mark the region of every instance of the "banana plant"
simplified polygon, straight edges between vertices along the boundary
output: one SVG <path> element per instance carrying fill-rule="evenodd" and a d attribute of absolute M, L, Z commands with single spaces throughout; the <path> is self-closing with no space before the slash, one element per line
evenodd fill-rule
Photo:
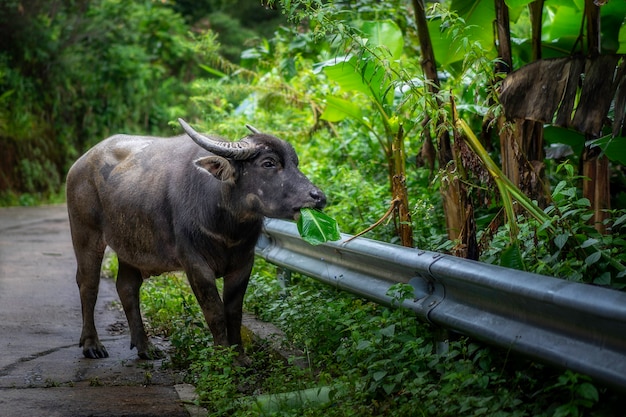
<path fill-rule="evenodd" d="M 399 60 L 402 56 L 404 47 L 403 34 L 397 24 L 390 20 L 360 22 L 354 26 L 349 39 L 352 53 L 337 57 L 317 65 L 317 71 L 339 86 L 341 94 L 330 94 L 325 97 L 325 109 L 321 116 L 324 121 L 335 122 L 350 119 L 360 124 L 376 138 L 384 152 L 387 163 L 388 173 L 392 195 L 391 203 L 396 222 L 398 233 L 404 246 L 412 246 L 413 242 L 410 213 L 408 209 L 408 196 L 405 183 L 405 154 L 404 142 L 407 131 L 411 130 L 414 124 L 412 118 L 402 115 L 406 108 L 415 107 L 406 105 L 410 97 L 415 91 L 401 70 Z M 373 110 L 378 117 L 374 120 L 369 118 L 359 105 L 347 98 L 356 95 L 361 95 L 367 98 Z"/>
<path fill-rule="evenodd" d="M 466 122 L 458 116 L 454 103 L 452 102 L 453 121 L 455 128 L 463 132 L 464 138 L 472 150 L 479 158 L 496 183 L 508 222 L 510 237 L 510 245 L 503 253 L 503 265 L 520 269 L 525 269 L 519 245 L 517 241 L 518 229 L 515 211 L 513 207 L 514 203 L 518 204 L 532 217 L 537 220 L 539 224 L 551 231 L 555 231 L 552 217 L 542 209 L 519 189 L 502 171 L 490 156 L 480 141 Z M 583 236 L 579 238 L 587 240 L 578 242 L 578 247 L 584 251 L 587 256 L 594 256 L 601 257 L 616 270 L 620 277 L 626 273 L 626 266 L 605 251 L 600 250 L 594 242 Z"/>

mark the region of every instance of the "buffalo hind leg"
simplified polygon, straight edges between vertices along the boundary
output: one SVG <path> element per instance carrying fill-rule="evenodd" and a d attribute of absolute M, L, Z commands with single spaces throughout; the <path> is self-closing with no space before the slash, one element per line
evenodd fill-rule
<path fill-rule="evenodd" d="M 83 348 L 83 355 L 87 358 L 91 358 L 95 359 L 109 357 L 108 352 L 99 339 L 95 325 L 94 314 L 98 294 L 100 279 L 101 265 L 106 245 L 98 233 L 93 233 L 83 230 L 79 233 L 72 227 L 72 235 L 77 261 L 77 266 L 76 281 L 79 288 L 83 323 L 79 346 Z"/>
<path fill-rule="evenodd" d="M 131 340 L 130 349 L 136 347 L 139 358 L 151 360 L 163 358 L 165 354 L 150 342 L 146 334 L 142 319 L 140 310 L 139 297 L 140 289 L 143 282 L 141 271 L 119 259 L 119 266 L 116 284 L 117 291 L 119 296 L 127 318 L 131 335 Z"/>

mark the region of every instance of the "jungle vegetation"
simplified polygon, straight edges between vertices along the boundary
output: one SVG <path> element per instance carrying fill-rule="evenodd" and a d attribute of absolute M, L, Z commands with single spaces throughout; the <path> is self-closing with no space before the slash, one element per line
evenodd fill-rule
<path fill-rule="evenodd" d="M 63 201 L 64 176 L 72 162 L 92 145 L 114 133 L 172 135 L 181 132 L 175 118 L 184 117 L 203 130 L 233 139 L 245 135 L 245 122 L 289 140 L 298 150 L 304 171 L 330 198 L 326 212 L 337 219 L 343 232 L 464 257 L 619 290 L 626 284 L 625 108 L 626 104 L 626 3 L 617 1 L 571 0 L 447 0 L 434 3 L 422 0 L 201 0 L 0 0 L 0 205 L 29 205 Z M 432 330 L 400 311 L 384 309 L 297 277 L 286 298 L 268 264 L 257 267 L 246 307 L 263 318 L 280 323 L 292 341 L 307 353 L 311 369 L 300 372 L 273 362 L 255 379 L 229 366 L 227 351 L 216 355 L 183 281 L 172 287 L 148 287 L 147 310 L 156 332 L 167 333 L 176 349 L 172 362 L 185 368 L 215 415 L 247 414 L 243 405 L 235 412 L 233 399 L 249 394 L 252 386 L 264 385 L 263 391 L 330 386 L 333 396 L 350 393 L 322 415 L 377 415 L 394 409 L 394 415 L 610 415 L 616 394 L 581 375 L 554 370 L 463 339 L 456 342 L 446 358 L 435 354 Z M 318 415 L 315 407 L 296 415 Z"/>

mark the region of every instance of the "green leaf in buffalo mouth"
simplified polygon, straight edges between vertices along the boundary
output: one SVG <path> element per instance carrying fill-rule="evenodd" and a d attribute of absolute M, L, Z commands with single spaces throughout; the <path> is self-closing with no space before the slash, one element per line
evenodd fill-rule
<path fill-rule="evenodd" d="M 301 237 L 307 242 L 312 245 L 318 245 L 330 241 L 341 240 L 340 232 L 336 220 L 324 213 L 318 210 L 309 208 L 302 208 L 300 211 L 300 216 L 297 223 L 298 230 Z"/>

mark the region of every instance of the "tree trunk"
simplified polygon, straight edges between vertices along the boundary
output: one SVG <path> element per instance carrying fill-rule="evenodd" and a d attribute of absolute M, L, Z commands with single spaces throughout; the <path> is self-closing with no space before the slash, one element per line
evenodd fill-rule
<path fill-rule="evenodd" d="M 590 200 L 594 215 L 591 220 L 598 231 L 602 233 L 606 231 L 604 221 L 608 216 L 606 209 L 610 208 L 609 162 L 605 155 L 601 155 L 600 148 L 596 148 L 585 147 L 582 157 L 583 161 L 582 167 L 583 185 L 583 196 Z"/>
<path fill-rule="evenodd" d="M 498 53 L 500 60 L 496 64 L 496 71 L 499 73 L 509 73 L 512 69 L 512 56 L 510 36 L 510 25 L 508 8 L 504 0 L 495 0 L 496 20 L 496 30 L 498 49 Z"/>
<path fill-rule="evenodd" d="M 532 49 L 532 57 L 531 61 L 536 61 L 542 58 L 541 37 L 542 39 L 542 16 L 544 0 L 535 0 L 528 5 L 530 14 L 531 21 Z"/>
<path fill-rule="evenodd" d="M 543 127 L 542 123 L 529 120 L 515 119 L 513 123 L 512 129 L 502 129 L 505 120 L 501 119 L 499 123 L 502 166 L 502 170 L 507 177 L 530 198 L 538 201 L 541 206 L 546 202 L 546 192 L 543 179 L 544 175 L 544 152 Z M 496 9 L 499 57 L 508 65 L 509 72 L 512 68 L 510 45 L 510 38 L 508 9 L 503 0 L 496 0 Z M 529 4 L 532 28 L 533 50 L 533 59 L 541 59 L 541 25 L 543 0 L 538 0 Z"/>
<path fill-rule="evenodd" d="M 398 202 L 395 204 L 396 218 L 400 220 L 397 226 L 401 240 L 402 245 L 406 247 L 413 247 L 413 240 L 411 216 L 408 201 L 408 195 L 406 185 L 405 156 L 404 147 L 404 131 L 402 126 L 400 126 L 392 144 L 393 164 L 394 165 L 392 182 L 393 200 Z"/>
<path fill-rule="evenodd" d="M 581 164 L 582 168 L 583 184 L 583 197 L 589 199 L 594 213 L 592 219 L 595 229 L 602 233 L 605 232 L 604 220 L 609 217 L 606 210 L 610 208 L 609 162 L 606 156 L 600 154 L 599 150 L 586 146 L 583 152 Z M 585 13 L 587 40 L 588 55 L 592 58 L 599 55 L 601 50 L 600 23 L 600 12 L 599 7 L 594 4 L 594 0 L 585 0 Z M 587 137 L 587 139 L 595 139 L 592 137 Z"/>
<path fill-rule="evenodd" d="M 537 201 L 540 206 L 545 206 L 547 199 L 544 177 L 545 171 L 543 141 L 543 124 L 531 120 L 515 119 L 511 129 L 503 129 L 500 134 L 502 167 L 503 173 L 521 190 L 530 198 Z"/>

